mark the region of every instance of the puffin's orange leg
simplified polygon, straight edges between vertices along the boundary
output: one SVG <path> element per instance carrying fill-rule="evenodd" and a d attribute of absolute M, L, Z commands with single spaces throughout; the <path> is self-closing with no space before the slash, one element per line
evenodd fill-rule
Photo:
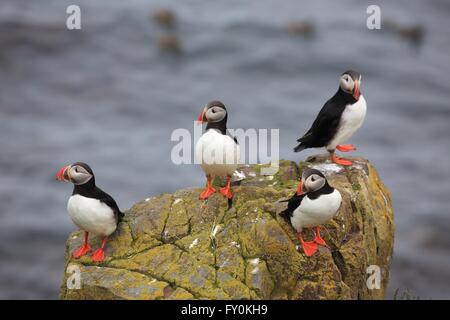
<path fill-rule="evenodd" d="M 325 246 L 326 246 L 326 244 L 325 240 L 321 237 L 320 232 L 320 227 L 318 226 L 314 228 L 315 230 L 315 235 L 314 242 L 320 245 Z"/>
<path fill-rule="evenodd" d="M 102 242 L 101 247 L 93 252 L 91 257 L 93 262 L 102 262 L 104 259 L 104 248 L 106 243 L 107 237 L 104 237 L 102 240 Z"/>
<path fill-rule="evenodd" d="M 338 145 L 337 144 L 336 149 L 342 152 L 346 152 L 355 151 L 357 150 L 355 146 L 350 144 L 348 145 Z"/>
<path fill-rule="evenodd" d="M 341 158 L 337 156 L 336 156 L 335 152 L 331 152 L 330 157 L 332 162 L 333 162 L 340 165 L 347 166 L 351 166 L 352 164 L 352 162 L 348 160 Z"/>
<path fill-rule="evenodd" d="M 78 249 L 73 252 L 73 257 L 77 259 L 86 254 L 92 250 L 88 242 L 88 232 L 85 232 L 84 235 L 84 242 L 82 246 Z"/>
<path fill-rule="evenodd" d="M 296 234 L 302 246 L 304 252 L 306 256 L 312 256 L 318 249 L 317 245 L 314 241 L 310 241 L 308 242 L 304 241 L 302 236 L 301 232 Z"/>
<path fill-rule="evenodd" d="M 216 192 L 216 190 L 212 187 L 211 176 L 207 176 L 207 188 L 201 193 L 199 198 L 202 200 L 205 200 L 209 198 L 212 194 Z"/>
<path fill-rule="evenodd" d="M 231 176 L 227 176 L 227 186 L 220 189 L 220 191 L 223 195 L 229 199 L 232 199 L 233 196 L 231 192 Z"/>

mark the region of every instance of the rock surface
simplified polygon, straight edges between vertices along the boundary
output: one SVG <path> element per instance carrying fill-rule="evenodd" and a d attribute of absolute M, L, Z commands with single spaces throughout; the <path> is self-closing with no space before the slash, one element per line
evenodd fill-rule
<path fill-rule="evenodd" d="M 228 210 L 227 201 L 221 194 L 215 194 L 206 203 L 197 199 L 201 189 L 187 189 L 150 198 L 135 204 L 126 214 L 116 233 L 107 244 L 106 259 L 101 265 L 94 265 L 89 256 L 76 260 L 69 254 L 82 243 L 82 231 L 73 232 L 66 244 L 66 268 L 80 267 L 81 289 L 68 289 L 66 283 L 71 281 L 71 273 L 65 273 L 61 288 L 61 298 L 66 299 L 383 299 L 387 285 L 394 238 L 394 220 L 390 193 L 379 179 L 375 169 L 366 159 L 354 158 L 354 166 L 346 168 L 329 163 L 324 156 L 315 156 L 298 165 L 294 162 L 281 160 L 279 171 L 273 176 L 261 176 L 261 165 L 246 166 L 239 169 L 246 177 L 236 182 L 233 189 L 235 196 L 233 207 Z M 289 198 L 296 190 L 301 171 L 306 167 L 316 167 L 326 174 L 331 185 L 340 190 L 343 196 L 343 203 L 337 217 L 322 228 L 322 235 L 330 247 L 323 247 L 311 258 L 296 249 L 299 243 L 292 228 L 277 214 L 286 207 L 286 202 L 279 201 Z M 379 266 L 381 271 L 381 288 L 369 290 L 366 284 L 368 276 L 366 270 L 369 265 Z M 101 240 L 93 238 L 91 242 L 95 250 Z"/>

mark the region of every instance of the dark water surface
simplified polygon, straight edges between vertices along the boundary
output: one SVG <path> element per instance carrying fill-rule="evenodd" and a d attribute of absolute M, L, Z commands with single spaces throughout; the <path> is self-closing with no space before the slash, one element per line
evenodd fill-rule
<path fill-rule="evenodd" d="M 449 149 L 450 87 L 450 2 L 444 0 L 428 1 L 381 1 L 382 15 L 404 25 L 421 24 L 427 29 L 422 46 L 414 46 L 387 30 L 369 31 L 365 26 L 367 2 L 363 1 L 217 1 L 136 1 L 77 0 L 82 10 L 82 31 L 65 30 L 66 7 L 75 2 L 62 0 L 42 1 L 2 0 L 0 8 L 0 298 L 57 298 L 63 270 L 64 241 L 74 228 L 66 212 L 66 204 L 72 186 L 55 183 L 54 174 L 62 165 L 83 160 L 93 167 L 99 185 L 115 197 L 122 210 L 151 195 L 204 184 L 203 175 L 197 166 L 174 166 L 170 160 L 172 130 L 182 127 L 191 128 L 204 103 L 219 98 L 228 106 L 230 128 L 280 128 L 281 157 L 298 161 L 319 151 L 312 150 L 299 154 L 291 152 L 296 138 L 305 131 L 324 102 L 336 91 L 339 73 L 349 68 L 360 70 L 363 75 L 362 91 L 368 103 L 368 114 L 365 124 L 351 141 L 359 147 L 357 154 L 370 159 L 393 194 L 397 229 L 389 299 L 396 288 L 407 288 L 422 298 L 450 298 L 450 153 Z M 157 45 L 158 36 L 166 32 L 148 19 L 153 8 L 174 7 L 180 19 L 175 32 L 182 41 L 183 54 L 162 52 Z M 295 20 L 311 20 L 318 29 L 311 39 L 286 33 L 287 22 Z"/>

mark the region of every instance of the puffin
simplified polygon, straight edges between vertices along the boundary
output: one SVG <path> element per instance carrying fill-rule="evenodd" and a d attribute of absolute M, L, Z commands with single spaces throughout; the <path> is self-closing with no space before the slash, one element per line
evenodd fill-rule
<path fill-rule="evenodd" d="M 331 161 L 342 166 L 352 166 L 352 161 L 338 157 L 335 153 L 336 149 L 342 152 L 356 151 L 355 145 L 347 144 L 343 144 L 360 128 L 364 121 L 366 115 L 367 107 L 366 102 L 360 90 L 361 80 L 361 75 L 357 71 L 349 70 L 341 75 L 339 82 L 339 88 L 333 97 L 327 101 L 320 111 L 311 127 L 302 137 L 297 140 L 299 144 L 293 149 L 296 153 L 308 148 L 318 148 L 325 147 L 330 154 Z"/>
<path fill-rule="evenodd" d="M 302 246 L 304 252 L 306 256 L 312 256 L 318 249 L 318 245 L 326 246 L 326 241 L 320 236 L 320 226 L 333 218 L 337 213 L 341 205 L 342 199 L 341 193 L 336 189 L 329 185 L 326 178 L 323 173 L 316 169 L 306 169 L 302 174 L 302 178 L 296 192 L 288 201 L 288 208 L 278 214 L 285 219 L 297 232 L 297 236 Z M 315 236 L 312 241 L 304 241 L 301 231 L 305 228 L 313 228 Z"/>
<path fill-rule="evenodd" d="M 207 184 L 206 189 L 202 191 L 199 197 L 202 201 L 207 199 L 216 192 L 212 185 L 212 177 L 227 177 L 227 185 L 219 190 L 221 194 L 230 200 L 234 197 L 231 191 L 231 178 L 238 166 L 240 159 L 240 150 L 238 142 L 236 138 L 227 134 L 227 123 L 228 115 L 226 107 L 222 102 L 216 100 L 208 103 L 203 109 L 198 118 L 197 122 L 198 126 L 205 122 L 207 123 L 206 129 L 196 144 L 195 152 L 197 163 L 200 163 L 201 167 L 205 174 L 207 179 Z"/>
<path fill-rule="evenodd" d="M 109 195 L 96 186 L 94 174 L 90 166 L 82 162 L 76 162 L 74 164 L 62 167 L 56 174 L 56 179 L 65 182 L 72 182 L 74 186 L 73 192 L 68 201 L 67 208 L 70 218 L 77 227 L 84 231 L 84 244 L 79 248 L 73 252 L 72 256 L 77 259 L 88 253 L 92 250 L 88 242 L 89 233 L 102 238 L 101 247 L 93 252 L 91 256 L 93 262 L 102 262 L 104 259 L 104 250 L 106 243 L 108 237 L 115 232 L 119 223 L 122 219 L 124 215 L 119 208 L 115 200 Z"/>

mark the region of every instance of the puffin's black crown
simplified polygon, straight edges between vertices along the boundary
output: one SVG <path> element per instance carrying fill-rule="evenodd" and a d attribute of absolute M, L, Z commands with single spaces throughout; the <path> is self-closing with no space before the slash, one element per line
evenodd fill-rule
<path fill-rule="evenodd" d="M 85 163 L 81 162 L 77 162 L 71 165 L 74 166 L 79 166 L 83 167 L 86 171 L 92 175 L 93 175 L 93 172 L 89 165 Z"/>
<path fill-rule="evenodd" d="M 304 170 L 302 174 L 302 175 L 305 179 L 314 174 L 319 175 L 321 177 L 325 178 L 324 174 L 320 171 L 316 169 L 311 169 L 307 168 L 309 169 Z"/>
<path fill-rule="evenodd" d="M 362 75 L 358 72 L 353 70 L 348 70 L 343 73 L 342 74 L 342 75 L 346 74 L 350 75 L 350 77 L 354 80 L 359 80 L 361 76 Z"/>
<path fill-rule="evenodd" d="M 207 109 L 211 108 L 215 106 L 222 108 L 226 110 L 226 108 L 224 104 L 220 101 L 216 100 L 209 102 L 206 106 Z"/>

